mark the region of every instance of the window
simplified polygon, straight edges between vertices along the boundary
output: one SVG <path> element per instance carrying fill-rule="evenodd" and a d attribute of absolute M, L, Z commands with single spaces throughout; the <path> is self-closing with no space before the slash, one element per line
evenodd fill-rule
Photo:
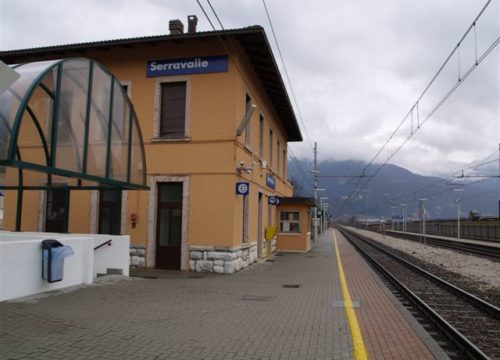
<path fill-rule="evenodd" d="M 45 223 L 45 232 L 68 233 L 68 220 L 69 198 L 69 189 L 66 187 L 64 187 L 60 189 L 54 189 L 47 190 L 46 216 Z"/>
<path fill-rule="evenodd" d="M 280 151 L 280 143 L 278 140 L 277 145 L 277 172 L 279 175 L 280 171 L 280 154 L 281 156 Z"/>
<path fill-rule="evenodd" d="M 186 82 L 170 82 L 161 84 L 161 105 L 160 126 L 159 137 L 168 137 L 179 138 L 185 136 L 186 104 Z"/>
<path fill-rule="evenodd" d="M 130 91 L 129 93 L 130 87 L 130 85 L 131 84 L 122 82 L 121 85 L 123 89 L 127 95 L 128 96 L 130 97 Z"/>
<path fill-rule="evenodd" d="M 98 233 L 101 234 L 120 235 L 121 231 L 121 202 L 122 192 L 119 190 L 101 190 L 99 194 L 99 206 L 98 229 Z"/>
<path fill-rule="evenodd" d="M 280 211 L 280 232 L 283 233 L 300 233 L 300 212 L 298 211 Z"/>
<path fill-rule="evenodd" d="M 271 129 L 269 134 L 270 136 L 269 145 L 270 143 L 269 156 L 269 166 L 272 167 L 273 163 L 273 132 Z"/>
<path fill-rule="evenodd" d="M 251 118 L 250 118 L 245 127 L 245 146 L 250 147 L 251 145 Z M 245 115 L 246 113 L 247 115 L 251 108 L 252 103 L 251 100 L 250 96 L 246 93 L 245 111 Z"/>
<path fill-rule="evenodd" d="M 260 115 L 259 126 L 259 155 L 262 159 L 264 155 L 264 119 L 262 115 Z"/>
<path fill-rule="evenodd" d="M 287 172 L 287 160 L 286 149 L 283 149 L 283 169 L 282 175 L 286 180 Z"/>

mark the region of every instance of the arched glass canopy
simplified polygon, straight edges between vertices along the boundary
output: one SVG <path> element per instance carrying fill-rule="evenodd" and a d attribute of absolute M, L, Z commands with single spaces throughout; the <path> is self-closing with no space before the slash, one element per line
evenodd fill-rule
<path fill-rule="evenodd" d="M 98 189 L 107 188 L 134 189 L 146 189 L 146 167 L 144 147 L 138 120 L 133 107 L 125 91 L 118 80 L 100 64 L 92 60 L 80 58 L 37 62 L 10 66 L 22 76 L 6 91 L 0 95 L 0 189 L 12 189 L 21 190 L 46 189 L 62 185 L 75 189 Z"/>

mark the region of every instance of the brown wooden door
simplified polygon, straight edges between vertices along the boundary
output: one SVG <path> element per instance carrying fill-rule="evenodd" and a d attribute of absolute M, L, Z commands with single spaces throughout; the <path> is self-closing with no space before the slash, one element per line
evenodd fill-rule
<path fill-rule="evenodd" d="M 121 231 L 121 200 L 122 192 L 119 190 L 101 190 L 99 193 L 100 198 L 99 203 L 99 214 L 98 218 L 99 222 L 98 227 L 98 233 L 101 234 L 120 235 Z"/>
<path fill-rule="evenodd" d="M 170 183 L 158 183 L 158 195 L 157 214 L 156 267 L 164 269 L 180 270 L 181 254 L 182 222 L 182 200 L 183 184 L 172 182 Z"/>

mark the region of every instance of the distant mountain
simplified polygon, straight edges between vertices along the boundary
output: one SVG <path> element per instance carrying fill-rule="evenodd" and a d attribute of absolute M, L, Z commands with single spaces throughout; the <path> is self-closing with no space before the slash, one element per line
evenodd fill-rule
<path fill-rule="evenodd" d="M 325 161 L 317 164 L 320 174 L 318 188 L 325 188 L 327 192 L 318 192 L 318 196 L 327 196 L 330 206 L 336 216 L 345 217 L 354 215 L 371 218 L 390 218 L 393 211 L 392 206 L 396 206 L 393 212 L 397 215 L 402 215 L 402 203 L 406 203 L 405 214 L 408 218 L 420 218 L 419 199 L 424 198 L 428 199 L 424 203 L 427 218 L 457 218 L 457 197 L 461 198 L 461 216 L 467 216 L 470 211 L 475 211 L 484 216 L 498 216 L 500 195 L 500 179 L 470 178 L 459 178 L 446 181 L 438 177 L 424 176 L 418 175 L 398 166 L 388 164 L 373 178 L 366 177 L 362 178 L 358 177 L 366 164 L 360 161 Z M 290 164 L 290 175 L 295 183 L 297 196 L 312 196 L 312 184 L 310 171 L 313 167 L 312 162 L 302 160 L 299 164 L 308 172 L 309 180 L 296 164 Z M 351 195 L 356 184 L 369 183 L 353 196 L 351 201 L 347 201 Z M 379 165 L 371 165 L 364 174 L 369 176 L 375 172 Z M 453 191 L 454 188 L 462 188 L 464 191 Z"/>

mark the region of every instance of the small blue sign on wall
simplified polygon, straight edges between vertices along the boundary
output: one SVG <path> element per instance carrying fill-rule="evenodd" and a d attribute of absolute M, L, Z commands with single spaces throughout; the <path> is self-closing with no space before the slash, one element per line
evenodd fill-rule
<path fill-rule="evenodd" d="M 223 55 L 221 56 L 211 56 L 187 58 L 156 60 L 149 61 L 147 64 L 147 77 L 171 76 L 175 75 L 198 74 L 208 73 L 227 72 L 228 70 L 228 55 Z"/>
<path fill-rule="evenodd" d="M 269 188 L 274 189 L 275 189 L 276 185 L 276 181 L 274 177 L 272 175 L 268 174 L 267 173 L 266 179 L 266 183 Z"/>
<path fill-rule="evenodd" d="M 273 205 L 279 205 L 280 203 L 280 198 L 277 196 L 270 196 L 268 199 L 268 204 Z"/>
<path fill-rule="evenodd" d="M 249 193 L 249 183 L 247 182 L 237 182 L 236 185 L 236 194 L 239 195 L 248 195 Z"/>

